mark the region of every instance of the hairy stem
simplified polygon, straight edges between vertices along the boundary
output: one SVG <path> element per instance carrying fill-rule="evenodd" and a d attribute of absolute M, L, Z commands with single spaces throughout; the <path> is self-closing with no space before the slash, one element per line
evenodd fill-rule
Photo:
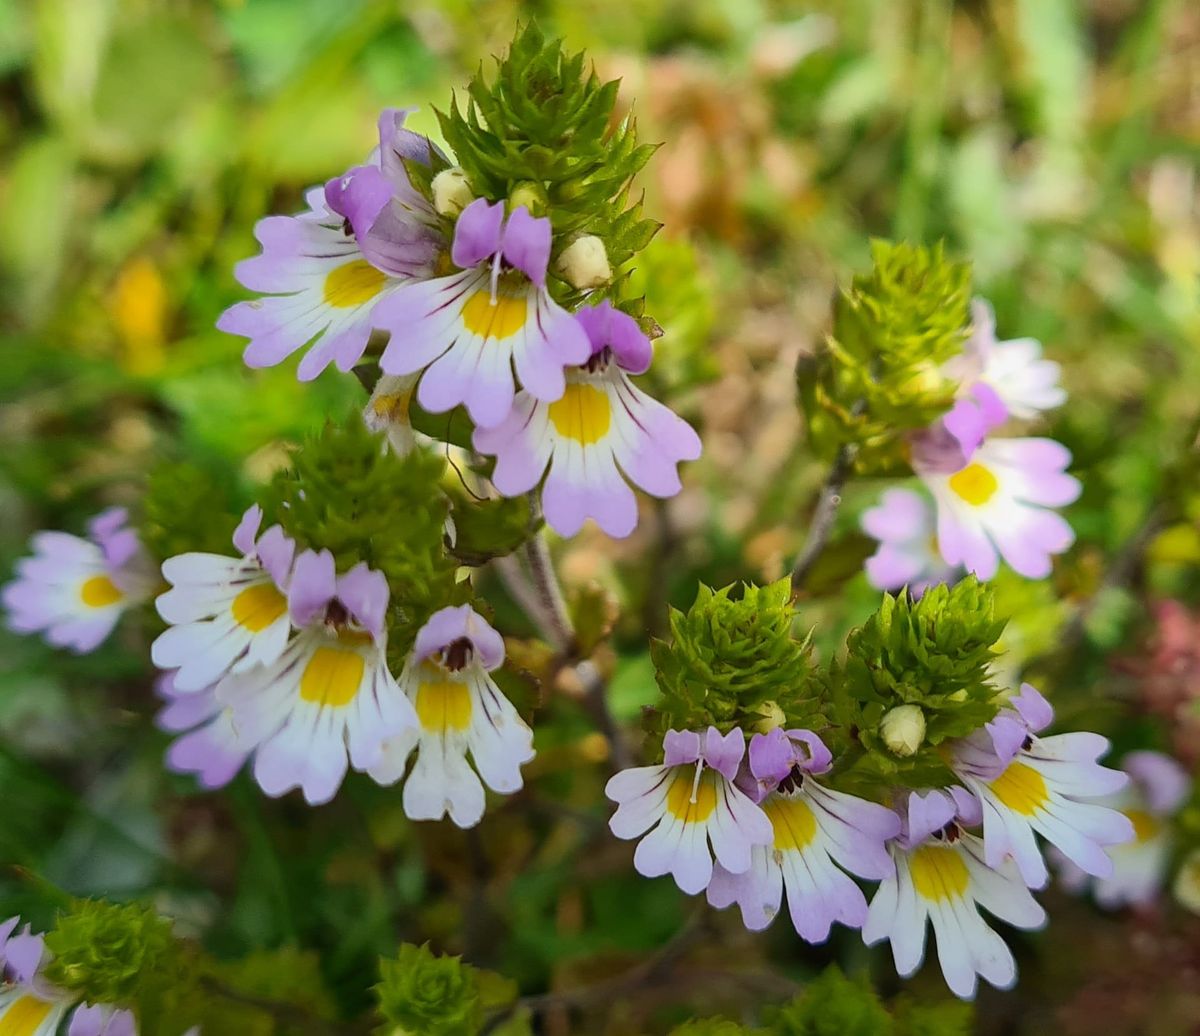
<path fill-rule="evenodd" d="M 793 600 L 800 595 L 814 565 L 826 547 L 841 500 L 841 494 L 852 467 L 857 450 L 853 445 L 845 444 L 839 448 L 821 490 L 805 542 L 792 568 L 791 583 Z"/>

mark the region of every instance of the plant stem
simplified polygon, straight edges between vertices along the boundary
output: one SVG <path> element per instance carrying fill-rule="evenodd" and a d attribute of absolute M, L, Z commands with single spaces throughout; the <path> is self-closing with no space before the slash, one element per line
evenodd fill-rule
<path fill-rule="evenodd" d="M 841 492 L 850 473 L 857 449 L 849 444 L 843 444 L 838 450 L 821 490 L 805 542 L 792 568 L 791 583 L 793 600 L 799 596 L 812 569 L 827 544 L 841 499 Z"/>

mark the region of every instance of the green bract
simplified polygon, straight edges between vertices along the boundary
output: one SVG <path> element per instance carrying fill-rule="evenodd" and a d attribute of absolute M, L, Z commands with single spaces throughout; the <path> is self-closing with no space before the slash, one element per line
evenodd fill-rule
<path fill-rule="evenodd" d="M 802 995 L 778 1010 L 765 1031 L 775 1036 L 894 1036 L 895 1024 L 877 995 L 865 981 L 847 978 L 836 965 L 831 965 L 809 984 Z"/>
<path fill-rule="evenodd" d="M 437 112 L 442 131 L 477 196 L 527 205 L 535 215 L 548 215 L 555 231 L 555 256 L 581 233 L 600 236 L 614 271 L 648 243 L 660 224 L 642 218 L 640 201 L 629 204 L 629 182 L 653 154 L 655 146 L 638 144 L 634 119 L 614 119 L 619 82 L 601 83 L 594 71 L 585 72 L 585 54 L 567 55 L 559 40 L 547 41 L 532 23 L 517 36 L 505 58 L 499 61 L 494 81 L 489 82 L 481 68 L 467 85 L 467 99 L 461 108 L 456 97 L 447 112 Z"/>
<path fill-rule="evenodd" d="M 295 453 L 291 469 L 278 475 L 273 485 L 270 512 L 297 541 L 297 549 L 330 550 L 340 574 L 362 561 L 386 576 L 391 593 L 388 618 L 389 652 L 402 659 L 421 625 L 434 611 L 450 603 L 460 603 L 455 582 L 456 561 L 446 552 L 445 540 L 449 503 L 440 486 L 445 462 L 431 451 L 419 449 L 401 458 L 386 450 L 381 439 L 371 434 L 356 415 L 343 425 L 328 425 Z"/>
<path fill-rule="evenodd" d="M 790 582 L 785 579 L 764 587 L 745 584 L 740 599 L 731 597 L 733 586 L 717 590 L 701 585 L 695 602 L 687 613 L 672 609 L 670 616 L 671 640 L 652 643 L 652 656 L 662 697 L 652 717 L 653 732 L 661 734 L 669 729 L 703 730 L 712 724 L 724 733 L 739 726 L 748 734 L 778 726 L 811 727 L 819 714 L 809 642 L 794 635 L 796 612 L 790 601 Z"/>
<path fill-rule="evenodd" d="M 995 619 L 991 592 L 972 575 L 951 588 L 941 584 L 930 589 L 915 603 L 904 593 L 894 597 L 886 593 L 876 614 L 849 634 L 845 659 L 831 667 L 830 687 L 839 724 L 867 753 L 846 777 L 851 784 L 875 780 L 882 786 L 898 782 L 913 789 L 944 785 L 952 779 L 936 748 L 947 739 L 965 736 L 989 722 L 999 710 L 989 668 L 1006 621 Z M 916 709 L 898 709 L 901 705 L 919 709 L 925 726 L 919 744 L 907 743 Z M 904 730 L 892 730 L 899 719 Z"/>
<path fill-rule="evenodd" d="M 189 552 L 231 553 L 231 535 L 239 522 L 228 481 L 195 464 L 167 462 L 159 465 L 149 475 L 141 508 L 141 518 L 138 529 L 140 540 L 154 560 L 160 563 L 170 557 Z"/>
<path fill-rule="evenodd" d="M 860 471 L 881 471 L 898 468 L 903 460 L 903 433 L 927 426 L 951 407 L 957 384 L 941 375 L 940 365 L 961 351 L 967 332 L 971 283 L 969 263 L 947 260 L 941 245 L 927 248 L 876 240 L 872 243 L 873 270 L 857 277 L 836 297 L 832 333 L 815 356 L 803 358 L 797 370 L 797 380 L 813 446 L 828 459 L 843 445 L 858 446 L 857 466 Z"/>
<path fill-rule="evenodd" d="M 459 957 L 435 955 L 428 947 L 402 944 L 397 959 L 380 961 L 381 980 L 376 987 L 380 1011 L 387 1021 L 409 1036 L 473 1036 L 478 1032 L 482 1019 L 482 1005 L 475 969 L 462 963 Z"/>
<path fill-rule="evenodd" d="M 732 1021 L 721 1018 L 693 1019 L 671 1030 L 670 1036 L 747 1036 L 751 1031 L 744 1026 Z"/>

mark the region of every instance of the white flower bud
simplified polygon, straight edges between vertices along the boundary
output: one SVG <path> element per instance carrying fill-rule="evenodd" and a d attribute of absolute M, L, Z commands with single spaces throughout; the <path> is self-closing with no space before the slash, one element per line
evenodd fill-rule
<path fill-rule="evenodd" d="M 401 457 L 407 455 L 415 447 L 415 435 L 409 419 L 409 410 L 418 375 L 393 376 L 385 375 L 380 377 L 363 412 L 364 421 L 371 432 L 384 432 L 394 452 Z"/>
<path fill-rule="evenodd" d="M 1200 849 L 1193 849 L 1184 860 L 1175 879 L 1173 891 L 1176 899 L 1180 904 L 1193 913 L 1200 914 Z"/>
<path fill-rule="evenodd" d="M 461 213 L 464 208 L 475 199 L 464 171 L 456 166 L 441 171 L 434 177 L 431 184 L 434 208 L 442 216 L 455 217 Z"/>
<path fill-rule="evenodd" d="M 603 241 L 595 235 L 585 235 L 578 238 L 565 248 L 558 258 L 556 269 L 567 282 L 577 289 L 586 290 L 599 287 L 609 282 L 613 276 Z"/>
<path fill-rule="evenodd" d="M 783 726 L 786 721 L 786 715 L 778 703 L 773 700 L 769 700 L 759 705 L 755 710 L 762 718 L 753 725 L 757 732 L 766 734 L 772 730 Z"/>
<path fill-rule="evenodd" d="M 922 711 L 917 705 L 907 704 L 893 708 L 885 714 L 880 724 L 880 735 L 891 752 L 897 756 L 906 757 L 914 755 L 923 743 L 926 731 L 926 721 Z"/>

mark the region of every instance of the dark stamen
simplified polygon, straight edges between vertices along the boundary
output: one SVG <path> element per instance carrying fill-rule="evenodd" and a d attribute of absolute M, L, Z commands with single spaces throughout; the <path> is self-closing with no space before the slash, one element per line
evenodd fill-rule
<path fill-rule="evenodd" d="M 471 641 L 464 637 L 456 640 L 444 649 L 442 663 L 445 668 L 451 671 L 459 671 L 469 664 L 473 656 L 473 646 Z"/>

